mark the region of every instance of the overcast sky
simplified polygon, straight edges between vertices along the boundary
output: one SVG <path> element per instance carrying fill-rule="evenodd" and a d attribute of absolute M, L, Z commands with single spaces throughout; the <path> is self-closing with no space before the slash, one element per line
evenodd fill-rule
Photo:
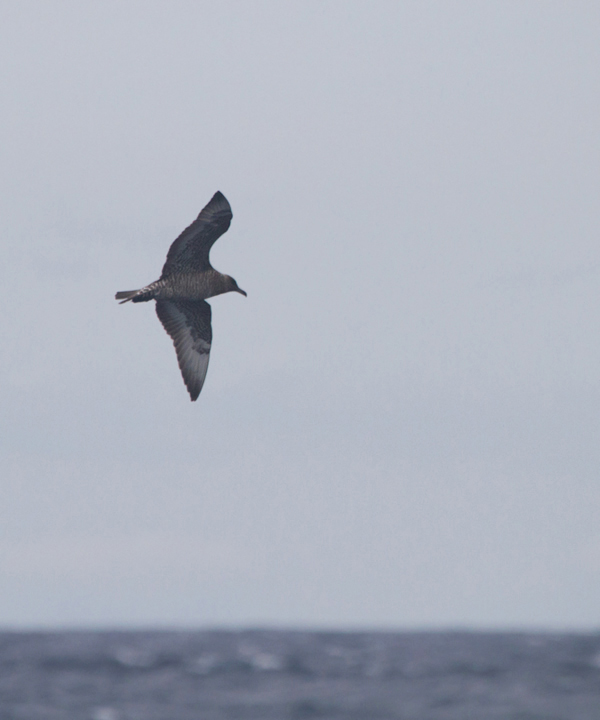
<path fill-rule="evenodd" d="M 279 626 L 361 628 L 599 628 L 600 624 L 600 180 L 600 7 L 597 2 L 473 1 L 178 1 L 1 2 L 0 7 L 0 211 L 2 231 L 0 626 Z M 196 404 L 189 401 L 170 341 L 149 305 L 117 305 L 113 294 L 157 279 L 170 244 L 218 189 L 233 207 L 233 223 L 211 252 L 214 267 L 234 276 L 249 297 L 231 294 L 213 299 L 213 348 L 206 384 Z"/>

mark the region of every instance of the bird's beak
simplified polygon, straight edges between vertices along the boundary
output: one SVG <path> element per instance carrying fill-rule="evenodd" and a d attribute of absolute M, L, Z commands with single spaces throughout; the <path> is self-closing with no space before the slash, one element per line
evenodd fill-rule
<path fill-rule="evenodd" d="M 243 290 L 239 288 L 238 287 L 236 291 L 243 295 L 247 297 L 247 293 Z"/>

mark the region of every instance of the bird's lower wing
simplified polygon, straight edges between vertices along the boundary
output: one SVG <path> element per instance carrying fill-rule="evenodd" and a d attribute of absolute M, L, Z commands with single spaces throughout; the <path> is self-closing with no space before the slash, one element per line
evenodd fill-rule
<path fill-rule="evenodd" d="M 206 376 L 212 339 L 211 318 L 211 306 L 203 300 L 197 301 L 180 300 L 176 301 L 156 300 L 156 312 L 165 329 L 172 339 L 175 347 L 179 366 L 186 386 L 193 402 L 199 395 Z"/>

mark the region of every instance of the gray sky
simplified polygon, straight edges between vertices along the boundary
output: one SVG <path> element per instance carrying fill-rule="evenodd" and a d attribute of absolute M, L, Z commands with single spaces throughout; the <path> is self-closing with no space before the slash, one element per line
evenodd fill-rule
<path fill-rule="evenodd" d="M 595 2 L 397 2 L 246 2 L 15 2 L 0 2 L 0 207 L 3 239 L 1 381 L 0 626 L 251 625 L 378 627 L 597 628 L 600 624 L 600 325 L 598 307 L 600 191 L 600 6 Z M 234 276 L 249 298 L 231 294 L 213 300 L 214 345 L 206 384 L 197 403 L 189 403 L 171 344 L 150 304 L 117 306 L 113 294 L 157 279 L 169 245 L 218 189 L 233 206 L 233 224 L 211 253 L 215 267 Z"/>

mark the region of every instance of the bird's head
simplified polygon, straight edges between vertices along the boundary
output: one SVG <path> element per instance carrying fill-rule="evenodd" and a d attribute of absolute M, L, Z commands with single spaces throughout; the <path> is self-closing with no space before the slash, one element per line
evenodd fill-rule
<path fill-rule="evenodd" d="M 245 296 L 248 294 L 238 286 L 236 280 L 230 276 L 225 276 L 226 282 L 226 288 L 225 292 L 237 292 Z"/>

